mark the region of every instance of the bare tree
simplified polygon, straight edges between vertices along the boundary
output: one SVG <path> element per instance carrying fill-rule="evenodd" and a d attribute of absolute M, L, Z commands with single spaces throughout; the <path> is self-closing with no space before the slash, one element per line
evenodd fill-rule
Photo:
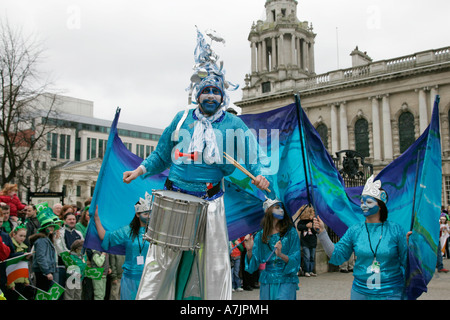
<path fill-rule="evenodd" d="M 1 185 L 7 182 L 16 181 L 26 186 L 24 179 L 21 175 L 27 167 L 27 161 L 39 160 L 41 152 L 45 150 L 47 133 L 56 127 L 49 122 L 49 118 L 54 118 L 56 111 L 56 95 L 48 94 L 51 84 L 49 80 L 44 78 L 44 73 L 38 68 L 44 53 L 42 46 L 35 36 L 25 37 L 20 28 L 15 29 L 6 21 L 0 21 L 0 101 L 1 105 L 0 126 L 0 167 L 1 171 L 0 180 Z"/>

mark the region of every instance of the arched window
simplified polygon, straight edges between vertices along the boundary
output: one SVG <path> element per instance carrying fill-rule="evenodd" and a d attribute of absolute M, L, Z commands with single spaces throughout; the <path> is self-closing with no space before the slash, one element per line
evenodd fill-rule
<path fill-rule="evenodd" d="M 324 124 L 320 124 L 316 129 L 316 130 L 319 134 L 324 145 L 327 150 L 328 147 L 328 129 L 326 125 Z"/>
<path fill-rule="evenodd" d="M 414 117 L 412 113 L 408 112 L 403 112 L 399 117 L 399 132 L 400 148 L 400 152 L 402 153 L 408 149 L 415 141 L 415 136 Z"/>
<path fill-rule="evenodd" d="M 355 124 L 355 148 L 358 153 L 365 157 L 370 157 L 369 136 L 368 123 L 366 119 L 360 118 L 362 119 L 357 120 Z"/>

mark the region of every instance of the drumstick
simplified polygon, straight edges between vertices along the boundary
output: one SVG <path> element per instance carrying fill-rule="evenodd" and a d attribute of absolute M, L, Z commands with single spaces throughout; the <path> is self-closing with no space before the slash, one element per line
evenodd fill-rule
<path fill-rule="evenodd" d="M 253 180 L 256 180 L 256 178 L 247 170 L 240 164 L 234 159 L 226 153 L 224 151 L 224 157 L 231 162 L 234 166 L 240 170 L 249 177 Z M 271 192 L 271 190 L 267 188 L 265 190 L 269 192 Z"/>

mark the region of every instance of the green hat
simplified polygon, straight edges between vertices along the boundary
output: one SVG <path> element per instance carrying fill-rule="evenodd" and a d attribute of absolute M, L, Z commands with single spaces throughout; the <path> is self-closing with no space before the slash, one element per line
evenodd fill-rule
<path fill-rule="evenodd" d="M 59 220 L 57 217 L 49 207 L 47 202 L 45 202 L 36 205 L 37 213 L 37 218 L 40 223 L 41 227 L 37 230 L 42 231 L 48 227 L 54 227 L 57 231 L 60 227 L 60 225 L 55 222 L 55 217 Z"/>

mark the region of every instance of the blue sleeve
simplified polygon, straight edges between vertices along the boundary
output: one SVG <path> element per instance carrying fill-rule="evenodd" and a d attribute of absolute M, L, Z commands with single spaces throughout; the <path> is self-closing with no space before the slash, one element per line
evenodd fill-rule
<path fill-rule="evenodd" d="M 339 241 L 339 242 L 335 244 L 333 253 L 329 262 L 330 263 L 337 266 L 349 260 L 354 250 L 354 228 L 349 228 L 344 235 Z"/>
<path fill-rule="evenodd" d="M 262 235 L 262 231 L 257 233 L 254 240 L 254 244 L 252 250 L 252 257 L 249 261 L 247 254 L 245 256 L 245 269 L 248 273 L 252 273 L 259 269 L 259 267 L 261 263 L 261 252 L 260 254 L 261 249 L 260 247 L 262 243 L 261 237 Z"/>
<path fill-rule="evenodd" d="M 110 247 L 113 247 L 119 245 L 123 245 L 129 238 L 129 233 L 130 229 L 129 226 L 125 226 L 121 228 L 113 231 L 106 231 L 101 246 L 105 251 L 109 250 Z"/>
<path fill-rule="evenodd" d="M 144 166 L 147 172 L 140 177 L 145 178 L 162 172 L 171 166 L 172 162 L 172 148 L 176 145 L 177 141 L 172 141 L 172 134 L 175 130 L 180 119 L 182 118 L 183 112 L 179 112 L 175 117 L 170 125 L 164 130 L 162 135 L 158 142 L 156 149 L 140 164 Z"/>
<path fill-rule="evenodd" d="M 289 260 L 284 269 L 284 273 L 287 274 L 295 273 L 299 271 L 301 260 L 301 253 L 300 240 L 297 232 L 294 227 L 291 227 L 287 236 L 288 244 L 288 251 L 289 252 L 285 253 L 282 247 L 282 252 L 288 256 Z"/>

